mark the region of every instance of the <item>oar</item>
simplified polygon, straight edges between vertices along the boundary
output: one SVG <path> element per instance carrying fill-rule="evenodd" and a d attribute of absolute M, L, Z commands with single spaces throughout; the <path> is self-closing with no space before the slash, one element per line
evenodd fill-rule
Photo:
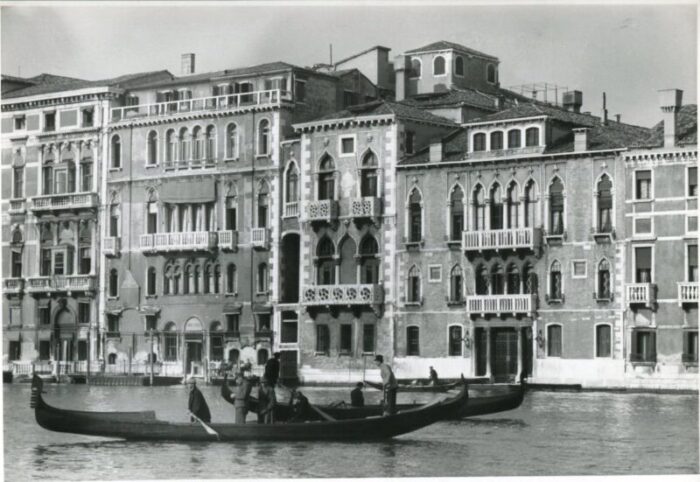
<path fill-rule="evenodd" d="M 190 410 L 190 415 L 197 421 L 202 425 L 206 432 L 212 435 L 217 437 L 217 440 L 220 440 L 220 435 L 213 429 L 202 420 L 193 413 Z"/>
<path fill-rule="evenodd" d="M 309 402 L 308 401 L 308 406 L 326 420 L 329 421 L 336 421 L 336 419 L 331 416 L 320 409 Z M 277 385 L 284 389 L 288 390 L 289 392 L 293 392 L 293 390 L 285 386 L 279 382 L 278 381 Z"/>

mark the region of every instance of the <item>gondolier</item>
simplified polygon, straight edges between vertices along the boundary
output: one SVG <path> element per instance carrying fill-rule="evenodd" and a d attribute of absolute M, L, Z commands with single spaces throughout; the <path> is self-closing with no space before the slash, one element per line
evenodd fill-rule
<path fill-rule="evenodd" d="M 197 388 L 194 378 L 189 378 L 187 382 L 189 389 L 189 393 L 188 408 L 189 412 L 202 421 L 208 423 L 211 421 L 211 416 L 209 408 L 202 394 Z M 192 422 L 196 421 L 195 417 L 191 417 Z"/>
<path fill-rule="evenodd" d="M 384 363 L 383 355 L 377 355 L 375 358 L 375 364 L 379 367 L 382 380 L 382 384 L 384 395 L 384 415 L 392 415 L 396 413 L 396 397 L 398 388 L 398 384 L 391 368 L 388 364 Z"/>
<path fill-rule="evenodd" d="M 246 420 L 248 409 L 248 403 L 252 387 L 251 383 L 247 378 L 246 379 L 241 371 L 236 374 L 236 388 L 235 392 L 231 397 L 234 403 L 235 415 L 235 423 L 240 424 L 244 424 Z M 223 382 L 226 383 L 226 378 Z"/>

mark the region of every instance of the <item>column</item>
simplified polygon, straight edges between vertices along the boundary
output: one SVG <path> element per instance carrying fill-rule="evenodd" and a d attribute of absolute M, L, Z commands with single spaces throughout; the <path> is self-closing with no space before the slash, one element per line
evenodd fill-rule
<path fill-rule="evenodd" d="M 545 230 L 549 233 L 551 229 L 550 228 L 549 204 L 549 195 L 545 195 L 544 198 L 544 224 Z"/>
<path fill-rule="evenodd" d="M 486 231 L 491 229 L 491 200 L 486 198 L 485 203 L 484 227 Z"/>
<path fill-rule="evenodd" d="M 473 221 L 472 219 L 474 210 L 473 205 L 473 203 L 470 195 L 467 205 L 466 209 L 467 211 L 465 217 L 465 229 L 468 231 L 473 231 Z"/>
<path fill-rule="evenodd" d="M 80 251 L 79 247 L 80 225 L 80 221 L 76 221 L 74 222 L 70 222 L 71 228 L 74 234 L 74 246 L 73 265 L 73 269 L 72 273 L 76 276 L 79 272 L 79 265 Z"/>
<path fill-rule="evenodd" d="M 97 248 L 97 224 L 95 220 L 90 220 L 91 226 L 91 256 L 90 275 L 93 276 L 96 274 Z"/>
<path fill-rule="evenodd" d="M 486 377 L 491 378 L 491 327 L 485 327 L 486 335 Z"/>
<path fill-rule="evenodd" d="M 516 381 L 518 381 L 518 378 L 522 372 L 523 368 L 523 363 L 522 361 L 523 357 L 522 334 L 522 330 L 520 327 L 516 327 L 517 345 L 517 362 Z"/>
<path fill-rule="evenodd" d="M 526 226 L 525 215 L 526 215 L 525 210 L 525 196 L 520 196 L 519 198 L 518 211 L 518 227 L 524 227 Z M 530 227 L 535 227 L 533 226 L 527 226 Z"/>
<path fill-rule="evenodd" d="M 98 155 L 97 144 L 96 142 L 90 142 L 93 149 L 92 164 L 91 190 L 96 193 L 98 190 L 96 183 L 98 178 L 98 165 L 95 160 L 98 159 Z"/>

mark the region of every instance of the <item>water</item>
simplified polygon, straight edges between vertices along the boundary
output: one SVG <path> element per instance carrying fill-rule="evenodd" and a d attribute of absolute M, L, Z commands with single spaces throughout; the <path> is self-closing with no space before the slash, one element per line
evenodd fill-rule
<path fill-rule="evenodd" d="M 4 413 L 5 479 L 9 481 L 34 480 L 71 480 L 231 478 L 390 477 L 548 475 L 685 474 L 698 473 L 698 397 L 694 395 L 530 392 L 521 407 L 513 411 L 451 422 L 442 422 L 386 442 L 357 444 L 341 443 L 272 443 L 268 442 L 214 443 L 138 443 L 50 432 L 38 426 L 29 407 L 30 384 L 3 385 Z M 97 387 L 46 384 L 46 400 L 59 407 L 102 411 L 155 409 L 159 418 L 177 421 L 186 421 L 187 396 L 185 387 Z M 233 408 L 219 397 L 217 387 L 202 386 L 201 390 L 207 399 L 215 421 L 233 421 Z M 304 390 L 312 402 L 330 402 L 349 397 L 349 389 L 308 388 Z M 399 401 L 425 400 L 437 395 L 399 393 Z M 367 390 L 366 398 L 369 403 L 378 401 L 379 392 Z"/>

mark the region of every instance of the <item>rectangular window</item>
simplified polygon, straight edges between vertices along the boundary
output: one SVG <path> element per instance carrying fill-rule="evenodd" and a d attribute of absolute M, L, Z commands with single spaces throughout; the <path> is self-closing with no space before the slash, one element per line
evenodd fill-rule
<path fill-rule="evenodd" d="M 690 197 L 698 197 L 697 176 L 697 167 L 688 167 L 688 194 L 686 194 Z"/>
<path fill-rule="evenodd" d="M 687 281 L 692 282 L 696 282 L 700 281 L 698 269 L 698 245 L 688 245 L 687 250 Z"/>
<path fill-rule="evenodd" d="M 41 307 L 38 309 L 39 319 L 41 325 L 49 325 L 50 323 L 50 310 L 48 306 L 44 307 Z"/>
<path fill-rule="evenodd" d="M 237 231 L 237 199 L 234 197 L 226 197 L 226 229 L 228 230 Z"/>
<path fill-rule="evenodd" d="M 89 274 L 91 270 L 91 263 L 92 265 L 91 256 L 91 247 L 84 247 L 79 249 L 80 258 L 79 261 L 79 266 L 80 274 Z"/>
<path fill-rule="evenodd" d="M 352 324 L 340 324 L 340 353 L 349 354 L 352 350 Z"/>
<path fill-rule="evenodd" d="M 26 120 L 25 116 L 16 116 L 18 117 L 14 117 L 14 130 L 16 131 L 21 130 L 25 130 L 26 128 Z"/>
<path fill-rule="evenodd" d="M 420 356 L 419 328 L 415 326 L 411 326 L 407 328 L 407 356 Z"/>
<path fill-rule="evenodd" d="M 328 355 L 330 346 L 330 337 L 329 326 L 320 324 L 316 326 L 316 353 Z"/>
<path fill-rule="evenodd" d="M 306 82 L 299 80 L 295 80 L 294 84 L 295 90 L 295 101 L 300 102 L 305 102 L 306 96 Z"/>
<path fill-rule="evenodd" d="M 78 344 L 78 361 L 86 361 L 88 357 L 88 345 L 86 340 L 79 340 L 77 346 Z"/>
<path fill-rule="evenodd" d="M 146 315 L 145 318 L 145 327 L 146 331 L 157 330 L 157 316 L 155 315 Z"/>
<path fill-rule="evenodd" d="M 635 330 L 633 333 L 632 352 L 630 355 L 630 360 L 634 362 L 639 362 L 656 363 L 656 341 L 655 332 L 647 330 Z"/>
<path fill-rule="evenodd" d="M 266 79 L 264 82 L 264 90 L 268 91 L 271 90 L 276 90 L 287 91 L 287 78 L 276 78 L 274 79 Z"/>
<path fill-rule="evenodd" d="M 54 252 L 53 274 L 57 275 L 61 275 L 65 274 L 65 252 Z"/>
<path fill-rule="evenodd" d="M 118 334 L 119 332 L 119 317 L 116 315 L 112 314 L 108 314 L 107 317 L 107 324 L 108 332 Z"/>
<path fill-rule="evenodd" d="M 652 247 L 637 247 L 635 250 L 635 283 L 651 283 L 653 279 L 652 264 Z"/>
<path fill-rule="evenodd" d="M 119 220 L 118 207 L 115 205 L 110 207 L 109 231 L 109 237 L 119 237 Z"/>
<path fill-rule="evenodd" d="M 14 248 L 12 252 L 11 265 L 11 276 L 14 278 L 20 278 L 22 275 L 22 255 L 21 251 L 15 251 Z"/>
<path fill-rule="evenodd" d="M 40 276 L 47 276 L 51 275 L 52 260 L 51 257 L 51 250 L 45 248 L 41 250 L 41 257 Z"/>
<path fill-rule="evenodd" d="M 562 327 L 559 325 L 552 325 L 547 327 L 547 356 L 552 357 L 561 357 L 562 349 Z"/>
<path fill-rule="evenodd" d="M 90 316 L 91 318 L 90 311 L 90 302 L 78 302 L 78 322 L 81 323 L 86 324 L 90 322 Z"/>
<path fill-rule="evenodd" d="M 344 107 L 348 107 L 357 104 L 357 94 L 351 91 L 344 91 L 343 96 L 343 101 Z"/>
<path fill-rule="evenodd" d="M 429 282 L 438 282 L 442 281 L 442 266 L 438 266 L 432 265 L 434 266 L 429 266 Z"/>
<path fill-rule="evenodd" d="M 83 109 L 82 112 L 82 126 L 85 127 L 92 127 L 93 125 L 94 114 L 94 110 L 91 108 L 87 109 Z"/>
<path fill-rule="evenodd" d="M 21 358 L 21 345 L 19 341 L 10 341 L 9 344 L 9 360 L 12 361 L 19 361 Z"/>
<path fill-rule="evenodd" d="M 573 278 L 587 278 L 587 266 L 586 261 L 582 260 L 573 260 L 572 263 Z"/>
<path fill-rule="evenodd" d="M 212 335 L 210 339 L 211 345 L 211 361 L 222 361 L 223 359 L 224 348 L 223 343 L 223 337 L 219 335 Z"/>
<path fill-rule="evenodd" d="M 459 326 L 453 326 L 449 328 L 449 350 L 448 352 L 449 356 L 462 356 L 462 328 Z"/>
<path fill-rule="evenodd" d="M 652 218 L 634 218 L 634 235 L 643 235 L 652 234 L 653 231 L 652 226 Z"/>
<path fill-rule="evenodd" d="M 635 199 L 642 200 L 651 199 L 651 170 L 642 170 L 635 172 Z"/>
<path fill-rule="evenodd" d="M 348 137 L 340 137 L 340 151 L 341 155 L 353 155 L 355 152 L 355 139 L 353 135 Z"/>
<path fill-rule="evenodd" d="M 415 147 L 415 133 L 412 131 L 406 131 L 405 134 L 405 148 L 406 154 L 412 154 L 416 151 L 414 151 Z"/>
<path fill-rule="evenodd" d="M 611 357 L 611 329 L 610 325 L 598 325 L 596 328 L 596 357 Z"/>
<path fill-rule="evenodd" d="M 50 360 L 51 356 L 50 341 L 46 340 L 43 340 L 39 342 L 39 359 L 43 361 Z"/>
<path fill-rule="evenodd" d="M 177 361 L 178 343 L 177 335 L 168 333 L 164 338 L 165 352 L 164 357 L 165 361 Z"/>
<path fill-rule="evenodd" d="M 281 343 L 297 343 L 298 339 L 298 323 L 296 313 L 292 312 L 283 312 L 282 315 L 281 331 L 280 338 Z"/>
<path fill-rule="evenodd" d="M 56 117 L 54 112 L 50 112 L 52 113 L 45 113 L 44 118 L 44 131 L 55 131 L 55 123 Z"/>
<path fill-rule="evenodd" d="M 684 332 L 683 347 L 683 352 L 682 361 L 685 363 L 689 363 L 698 364 L 698 330 L 689 330 Z"/>
<path fill-rule="evenodd" d="M 375 349 L 375 324 L 363 324 L 363 353 L 374 353 Z"/>
<path fill-rule="evenodd" d="M 14 167 L 13 170 L 13 198 L 24 198 L 24 167 Z"/>
<path fill-rule="evenodd" d="M 239 321 L 239 314 L 236 313 L 232 314 L 226 314 L 227 332 L 234 333 L 238 334 L 240 332 Z"/>
<path fill-rule="evenodd" d="M 268 314 L 259 314 L 257 315 L 258 323 L 258 331 L 263 332 L 268 332 L 271 330 L 270 325 L 270 315 Z"/>

